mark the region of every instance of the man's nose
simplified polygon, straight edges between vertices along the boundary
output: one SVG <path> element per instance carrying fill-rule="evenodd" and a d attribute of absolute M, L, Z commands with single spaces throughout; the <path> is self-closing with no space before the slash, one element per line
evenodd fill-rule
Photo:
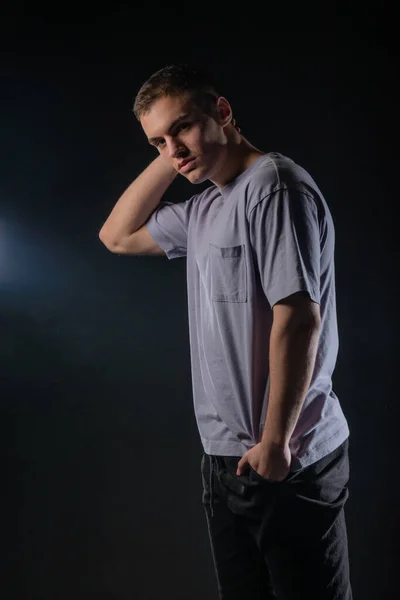
<path fill-rule="evenodd" d="M 184 156 L 187 152 L 187 150 L 179 143 L 173 140 L 171 140 L 168 146 L 169 154 L 170 158 L 176 159 Z"/>

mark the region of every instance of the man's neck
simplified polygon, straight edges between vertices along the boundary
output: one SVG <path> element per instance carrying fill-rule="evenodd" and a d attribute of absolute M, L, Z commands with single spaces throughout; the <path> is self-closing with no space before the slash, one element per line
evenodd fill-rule
<path fill-rule="evenodd" d="M 228 150 L 225 158 L 224 165 L 211 181 L 221 189 L 236 178 L 243 172 L 256 160 L 265 153 L 255 147 L 241 136 L 242 140 L 239 144 L 231 146 Z"/>

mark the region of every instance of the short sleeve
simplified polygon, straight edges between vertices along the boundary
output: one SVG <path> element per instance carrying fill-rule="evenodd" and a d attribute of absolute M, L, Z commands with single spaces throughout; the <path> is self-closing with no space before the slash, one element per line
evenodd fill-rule
<path fill-rule="evenodd" d="M 299 291 L 306 291 L 312 300 L 320 305 L 320 230 L 317 204 L 312 196 L 294 188 L 284 188 L 273 193 L 261 200 L 251 211 L 249 217 L 250 236 L 253 253 L 259 272 L 263 289 L 271 307 L 279 301 Z"/>
<path fill-rule="evenodd" d="M 190 215 L 191 210 L 195 196 L 192 196 L 189 200 L 179 203 L 173 203 L 165 201 L 161 202 L 154 212 L 151 215 L 146 223 L 146 226 L 151 236 L 164 251 L 169 259 L 187 256 L 187 240 Z"/>

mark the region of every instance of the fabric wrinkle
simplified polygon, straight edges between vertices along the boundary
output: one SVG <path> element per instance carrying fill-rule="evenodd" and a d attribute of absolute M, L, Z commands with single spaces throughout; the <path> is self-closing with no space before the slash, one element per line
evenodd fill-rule
<path fill-rule="evenodd" d="M 209 480 L 210 498 L 209 503 L 211 516 L 214 516 L 214 470 L 217 477 L 219 473 L 218 462 L 218 457 L 214 455 L 209 455 Z"/>

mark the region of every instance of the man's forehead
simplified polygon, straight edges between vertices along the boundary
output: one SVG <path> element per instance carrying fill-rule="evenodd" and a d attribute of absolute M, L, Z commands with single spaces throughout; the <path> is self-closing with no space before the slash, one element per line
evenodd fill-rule
<path fill-rule="evenodd" d="M 181 114 L 193 111 L 192 107 L 187 99 L 180 97 L 167 96 L 158 99 L 152 104 L 149 111 L 143 115 L 141 120 L 143 125 L 147 126 L 153 123 L 171 120 L 177 118 Z"/>

